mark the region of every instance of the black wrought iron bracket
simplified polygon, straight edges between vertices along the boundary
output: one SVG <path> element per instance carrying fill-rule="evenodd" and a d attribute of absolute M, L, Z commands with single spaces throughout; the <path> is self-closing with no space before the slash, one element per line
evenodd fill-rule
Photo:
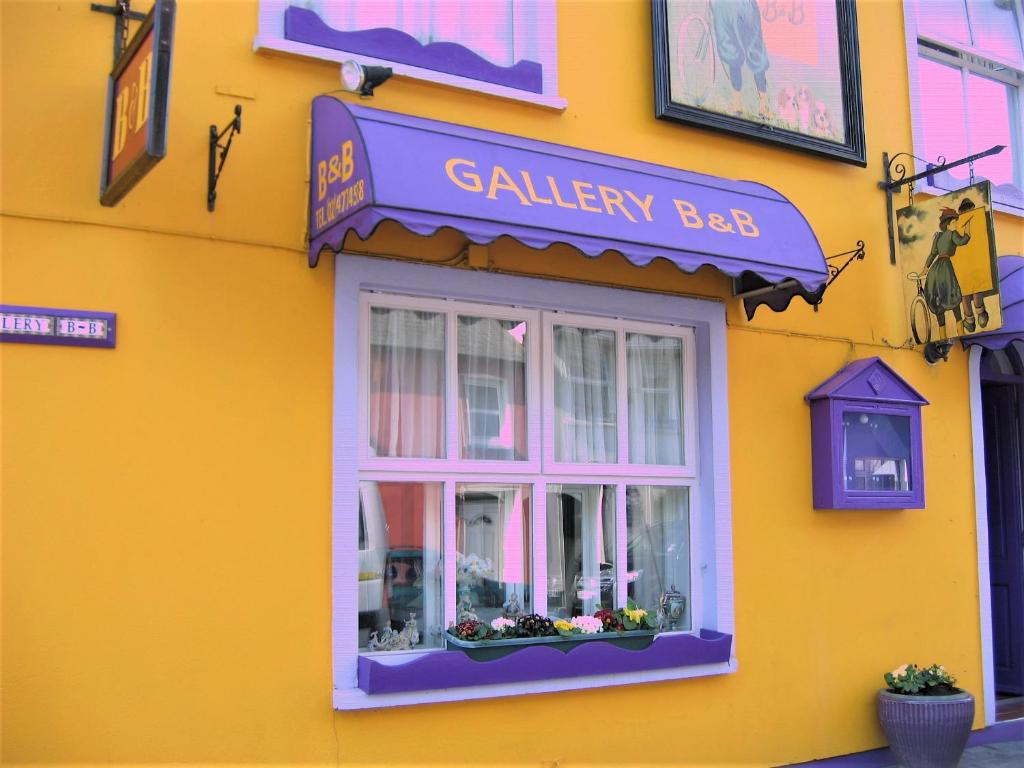
<path fill-rule="evenodd" d="M 207 205 L 208 211 L 213 212 L 215 208 L 216 196 L 216 186 L 231 146 L 235 134 L 241 132 L 241 120 L 242 106 L 236 103 L 234 110 L 234 119 L 219 132 L 216 125 L 210 125 L 208 175 L 208 190 Z M 223 145 L 219 142 L 227 134 L 227 140 Z M 219 163 L 217 157 L 218 148 L 220 152 Z"/>
<path fill-rule="evenodd" d="M 906 152 L 898 153 L 890 158 L 889 153 L 883 153 L 884 181 L 879 182 L 879 188 L 885 191 L 887 216 L 888 236 L 891 264 L 896 265 L 895 234 L 893 220 L 893 195 L 901 190 L 903 186 L 910 185 L 912 190 L 914 182 L 924 178 L 928 180 L 929 185 L 934 185 L 934 175 L 965 164 L 970 164 L 979 159 L 1002 152 L 1006 145 L 996 145 L 984 151 L 952 162 L 946 162 L 944 155 L 937 158 L 939 164 L 933 164 L 926 160 Z M 926 164 L 926 171 L 908 177 L 906 164 L 898 158 L 903 157 L 916 159 Z"/>
<path fill-rule="evenodd" d="M 822 288 L 822 296 L 815 305 L 815 311 L 820 303 L 826 290 L 853 261 L 858 260 L 863 260 L 866 254 L 864 241 L 857 241 L 857 248 L 831 256 L 826 258 L 826 264 L 829 274 L 829 278 Z M 848 257 L 842 265 L 837 267 L 829 262 L 843 258 Z"/>
<path fill-rule="evenodd" d="M 128 20 L 141 21 L 145 19 L 146 14 L 130 11 L 130 0 L 119 0 L 114 6 L 106 6 L 96 3 L 90 3 L 90 11 L 109 14 L 115 16 L 115 27 L 113 45 L 113 62 L 115 66 L 126 46 L 128 38 Z"/>

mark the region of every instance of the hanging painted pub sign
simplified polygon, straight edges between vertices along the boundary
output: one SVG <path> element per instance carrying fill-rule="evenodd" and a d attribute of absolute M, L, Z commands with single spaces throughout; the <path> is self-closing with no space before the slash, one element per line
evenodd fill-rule
<path fill-rule="evenodd" d="M 109 76 L 108 85 L 100 195 L 101 205 L 113 206 L 127 194 L 166 153 L 166 139 L 169 91 L 176 0 L 156 0 L 137 32 L 116 62 Z"/>
<path fill-rule="evenodd" d="M 901 269 L 906 308 L 912 337 L 917 344 L 938 343 L 1000 328 L 1003 324 L 1000 301 L 990 184 L 986 181 L 937 197 L 913 203 L 897 212 Z"/>

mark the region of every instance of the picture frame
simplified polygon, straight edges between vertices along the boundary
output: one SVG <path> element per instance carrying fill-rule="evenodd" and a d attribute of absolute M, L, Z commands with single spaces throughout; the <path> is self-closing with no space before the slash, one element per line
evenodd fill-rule
<path fill-rule="evenodd" d="M 862 166 L 867 165 L 856 7 L 854 0 L 835 0 L 835 4 L 810 0 L 652 0 L 655 117 L 740 136 Z"/>

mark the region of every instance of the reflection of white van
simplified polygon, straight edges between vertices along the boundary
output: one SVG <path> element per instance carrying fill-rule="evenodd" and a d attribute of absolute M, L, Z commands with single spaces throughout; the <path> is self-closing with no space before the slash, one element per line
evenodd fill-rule
<path fill-rule="evenodd" d="M 389 547 L 387 527 L 380 494 L 376 483 L 359 483 L 359 524 L 358 537 L 359 559 L 359 613 L 360 645 L 365 645 L 369 632 L 380 629 L 387 619 L 387 613 L 384 601 L 384 574 Z"/>

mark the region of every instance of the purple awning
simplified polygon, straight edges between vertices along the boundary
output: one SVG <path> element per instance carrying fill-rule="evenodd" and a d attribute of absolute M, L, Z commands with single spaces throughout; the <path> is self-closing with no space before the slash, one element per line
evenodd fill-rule
<path fill-rule="evenodd" d="M 564 242 L 591 257 L 615 250 L 640 267 L 663 257 L 688 273 L 710 264 L 733 278 L 752 273 L 773 284 L 794 278 L 810 293 L 822 286 L 828 275 L 822 250 L 806 219 L 793 204 L 765 185 L 710 176 L 495 132 L 346 104 L 327 95 L 313 100 L 309 262 L 314 267 L 323 248 L 340 251 L 349 231 L 366 239 L 382 221 L 394 220 L 415 234 L 429 235 L 446 226 L 456 229 L 473 243 L 486 244 L 507 235 L 534 249 Z"/>
<path fill-rule="evenodd" d="M 999 285 L 1002 314 L 1002 326 L 990 332 L 977 333 L 961 338 L 964 347 L 976 344 L 992 350 L 1002 349 L 1014 341 L 1024 341 L 1024 256 L 1014 255 L 1005 255 L 998 258 Z"/>

